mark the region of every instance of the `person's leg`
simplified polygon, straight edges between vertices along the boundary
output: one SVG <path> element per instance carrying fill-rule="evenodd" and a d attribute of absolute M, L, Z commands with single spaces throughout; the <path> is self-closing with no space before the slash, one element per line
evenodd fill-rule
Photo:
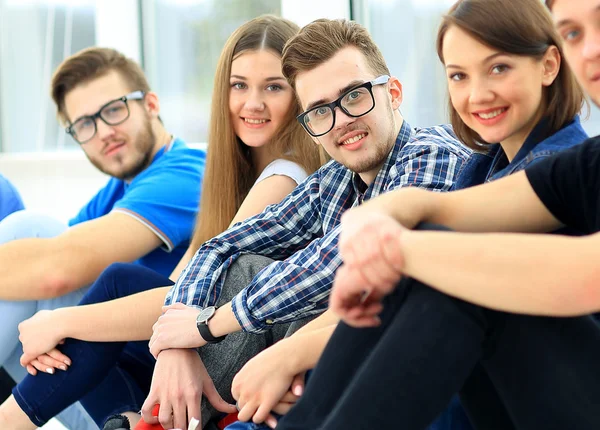
<path fill-rule="evenodd" d="M 41 237 L 46 238 L 58 236 L 68 228 L 66 224 L 45 215 L 25 210 L 12 213 L 0 222 L 0 245 L 19 239 Z M 0 324 L 0 361 L 0 366 L 5 366 L 8 359 L 21 349 L 18 337 L 18 323 L 30 317 L 37 311 L 38 305 L 37 301 L 6 301 L 0 300 L 0 315 L 2 315 L 2 324 Z M 18 381 L 22 378 L 17 375 L 10 375 Z M 10 373 L 10 369 L 5 369 Z"/>
<path fill-rule="evenodd" d="M 288 324 L 277 324 L 272 330 L 259 335 L 242 332 L 230 334 L 223 342 L 216 344 L 210 344 L 200 348 L 200 356 L 220 395 L 228 402 L 236 403 L 231 394 L 231 384 L 234 376 L 243 366 L 249 360 L 257 354 L 284 336 L 289 326 Z M 222 289 L 218 307 L 232 300 L 244 287 L 250 283 L 257 273 L 274 261 L 269 258 L 257 255 L 242 255 L 229 268 Z M 202 422 L 203 428 L 209 420 L 221 418 L 223 414 L 212 407 L 204 398 L 202 404 Z"/>
<path fill-rule="evenodd" d="M 141 394 L 127 390 L 114 389 L 118 386 L 126 386 L 129 382 L 129 376 L 115 369 L 126 342 L 86 342 L 69 339 L 59 348 L 73 361 L 67 372 L 58 372 L 53 375 L 41 373 L 34 377 L 28 376 L 13 389 L 14 399 L 26 413 L 34 424 L 41 425 L 51 418 L 67 406 L 81 398 L 101 383 L 108 376 L 115 375 L 117 379 L 121 378 L 120 385 L 112 385 L 112 390 L 95 404 L 91 404 L 88 411 L 99 426 L 105 416 L 100 417 L 107 404 L 129 404 L 137 402 Z M 149 269 L 138 265 L 114 264 L 105 270 L 80 303 L 85 304 L 102 302 L 132 294 L 148 289 L 173 284 L 169 279 Z M 138 398 L 132 401 L 131 396 Z"/>
<path fill-rule="evenodd" d="M 425 428 L 445 406 L 453 394 L 460 390 L 477 365 L 481 362 L 516 428 L 529 429 L 600 428 L 600 411 L 597 407 L 600 397 L 600 329 L 589 317 L 562 319 L 517 316 L 487 310 L 449 297 L 410 279 L 402 281 L 396 291 L 386 299 L 381 326 L 375 335 L 378 341 L 361 360 L 358 370 L 345 374 L 353 376 L 340 397 L 329 387 L 344 384 L 342 368 L 355 367 L 353 354 L 347 354 L 347 346 L 356 341 L 363 331 L 341 324 L 335 332 L 300 401 L 280 423 L 278 430 L 303 429 L 361 429 L 402 427 L 407 430 Z M 479 404 L 480 414 L 501 410 L 497 405 Z"/>
<path fill-rule="evenodd" d="M 453 394 L 457 392 L 479 358 L 480 346 L 484 339 L 484 320 L 475 307 L 452 300 L 410 279 L 404 279 L 390 296 L 385 299 L 379 328 L 355 329 L 341 322 L 336 329 L 299 402 L 280 422 L 277 429 L 363 429 L 382 428 L 425 429 L 448 404 Z"/>

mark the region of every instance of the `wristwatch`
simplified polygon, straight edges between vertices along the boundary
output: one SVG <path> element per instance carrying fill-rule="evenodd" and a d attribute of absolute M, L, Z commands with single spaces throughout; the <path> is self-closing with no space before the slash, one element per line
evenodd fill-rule
<path fill-rule="evenodd" d="M 198 330 L 202 338 L 208 343 L 218 343 L 222 341 L 227 337 L 225 335 L 218 337 L 214 337 L 210 331 L 208 326 L 208 322 L 215 314 L 216 310 L 216 306 L 210 306 L 201 310 L 197 317 L 196 322 Z"/>

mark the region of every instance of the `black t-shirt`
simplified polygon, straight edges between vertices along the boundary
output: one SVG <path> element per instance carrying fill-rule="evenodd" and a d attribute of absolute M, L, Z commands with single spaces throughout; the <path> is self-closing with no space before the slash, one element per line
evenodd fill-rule
<path fill-rule="evenodd" d="M 586 234 L 590 234 L 600 231 L 600 136 L 588 139 L 581 144 L 550 157 L 525 169 L 526 174 L 534 190 L 547 209 L 560 221 L 567 226 Z"/>

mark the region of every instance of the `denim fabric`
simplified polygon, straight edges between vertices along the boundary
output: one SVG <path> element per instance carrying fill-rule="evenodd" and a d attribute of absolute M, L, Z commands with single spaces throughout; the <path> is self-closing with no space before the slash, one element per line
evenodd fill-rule
<path fill-rule="evenodd" d="M 148 393 L 155 361 L 148 350 L 147 341 L 133 342 L 85 342 L 67 338 L 66 343 L 60 347 L 61 351 L 72 359 L 72 364 L 66 372 L 59 371 L 52 375 L 41 373 L 34 377 L 28 375 L 13 389 L 13 394 L 20 407 L 36 425 L 41 426 L 63 408 L 80 399 L 82 404 L 99 427 L 109 415 L 122 412 L 139 410 Z M 113 264 L 106 269 L 85 295 L 80 304 L 98 303 L 137 293 L 149 289 L 174 284 L 168 278 L 142 266 L 131 264 Z M 81 430 L 80 426 L 71 428 Z"/>
<path fill-rule="evenodd" d="M 35 301 L 0 301 L 0 315 L 2 315 L 2 324 L 0 324 L 0 363 L 15 381 L 19 382 L 28 374 L 20 364 L 19 360 L 22 350 L 18 337 L 18 323 L 32 316 L 38 311 L 76 305 L 81 300 L 87 289 L 85 288 L 57 298 Z M 18 239 L 39 237 L 48 238 L 57 236 L 67 229 L 66 224 L 46 215 L 27 210 L 22 210 L 9 215 L 0 222 L 0 245 Z M 70 428 L 81 430 L 97 430 L 96 426 L 80 405 L 74 405 L 63 412 L 58 417 L 61 422 Z"/>

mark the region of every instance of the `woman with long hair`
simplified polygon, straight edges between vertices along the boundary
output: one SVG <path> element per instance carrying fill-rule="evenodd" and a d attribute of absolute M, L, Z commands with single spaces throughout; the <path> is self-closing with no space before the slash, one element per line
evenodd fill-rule
<path fill-rule="evenodd" d="M 281 54 L 284 45 L 300 28 L 288 20 L 272 16 L 261 16 L 241 26 L 229 38 L 220 56 L 215 77 L 208 146 L 208 156 L 202 191 L 200 212 L 190 247 L 169 279 L 147 269 L 128 264 L 116 264 L 108 268 L 90 289 L 79 306 L 40 313 L 20 325 L 24 354 L 21 360 L 30 373 L 13 391 L 13 395 L 0 408 L 0 428 L 34 428 L 41 425 L 73 402 L 79 400 L 100 427 L 108 415 L 125 412 L 134 422 L 149 390 L 154 362 L 146 342 L 131 342 L 150 339 L 153 324 L 160 315 L 166 293 L 202 243 L 225 230 L 228 226 L 261 212 L 266 206 L 279 202 L 320 165 L 320 152 L 295 120 L 299 110 L 293 91 L 281 73 Z M 214 390 L 216 407 L 229 412 L 227 405 Z M 223 375 L 223 383 L 228 391 L 227 375 Z M 60 351 L 55 347 L 65 339 Z M 248 355 L 258 351 L 245 351 Z"/>

